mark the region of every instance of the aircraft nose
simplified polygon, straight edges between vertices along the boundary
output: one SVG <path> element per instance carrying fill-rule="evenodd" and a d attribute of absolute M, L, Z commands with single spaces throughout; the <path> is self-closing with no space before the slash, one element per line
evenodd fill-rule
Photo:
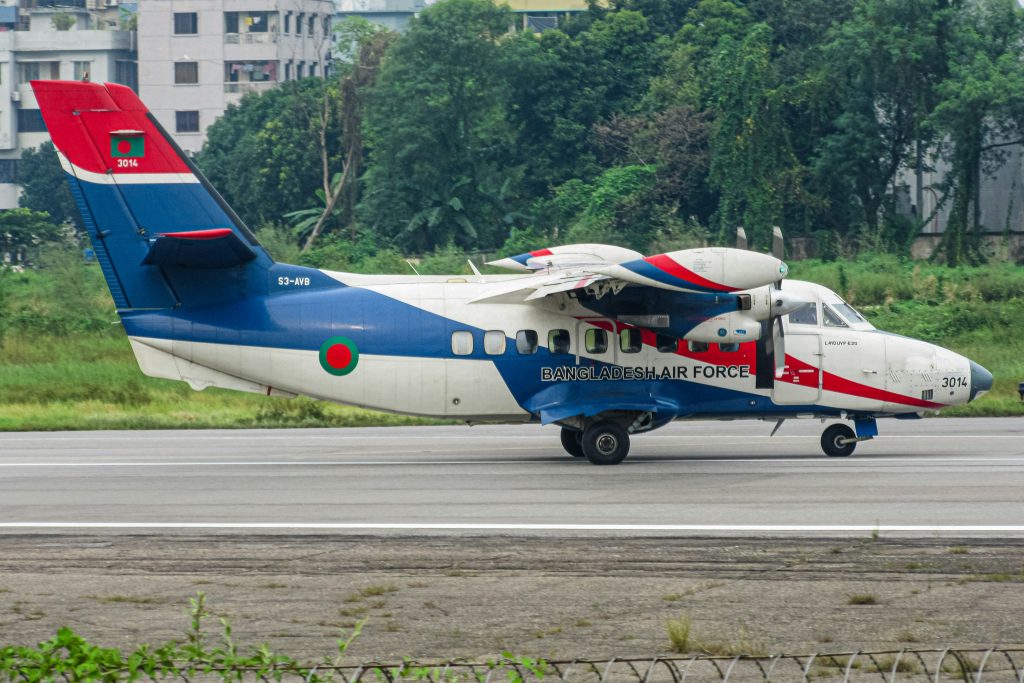
<path fill-rule="evenodd" d="M 972 401 L 991 389 L 993 382 L 993 376 L 989 371 L 979 364 L 973 361 L 969 361 L 970 365 L 971 375 L 970 395 L 969 400 Z"/>

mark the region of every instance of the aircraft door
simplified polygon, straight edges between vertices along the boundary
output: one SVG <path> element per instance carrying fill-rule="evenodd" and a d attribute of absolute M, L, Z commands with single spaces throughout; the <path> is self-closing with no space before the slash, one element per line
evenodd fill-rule
<path fill-rule="evenodd" d="M 787 315 L 783 320 L 785 336 L 786 364 L 783 373 L 774 380 L 772 397 L 773 403 L 789 405 L 813 404 L 821 399 L 821 329 L 816 325 L 816 320 L 811 324 L 793 324 Z"/>

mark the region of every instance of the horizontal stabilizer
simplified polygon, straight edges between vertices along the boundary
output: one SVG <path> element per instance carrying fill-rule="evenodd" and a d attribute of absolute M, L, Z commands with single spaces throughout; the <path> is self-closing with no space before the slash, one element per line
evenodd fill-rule
<path fill-rule="evenodd" d="M 229 227 L 187 232 L 165 233 L 159 235 L 152 243 L 143 263 L 147 265 L 157 265 L 167 267 L 210 269 L 227 268 L 242 265 L 257 257 L 255 251 L 247 245 Z"/>

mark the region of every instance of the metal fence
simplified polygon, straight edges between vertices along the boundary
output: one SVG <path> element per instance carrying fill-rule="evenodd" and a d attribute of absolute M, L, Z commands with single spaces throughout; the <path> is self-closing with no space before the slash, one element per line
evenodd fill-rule
<path fill-rule="evenodd" d="M 817 653 L 798 655 L 748 656 L 711 656 L 707 655 L 535 662 L 518 658 L 484 662 L 464 662 L 420 663 L 408 661 L 401 664 L 368 663 L 356 666 L 312 666 L 273 671 L 207 671 L 205 676 L 226 680 L 274 680 L 335 681 L 342 683 L 732 683 L 872 681 L 878 683 L 963 681 L 967 683 L 1024 683 L 1024 649 L 991 648 L 974 650 L 949 648 L 929 650 L 908 649 L 870 652 Z M 183 680 L 196 681 L 197 677 L 179 676 Z"/>

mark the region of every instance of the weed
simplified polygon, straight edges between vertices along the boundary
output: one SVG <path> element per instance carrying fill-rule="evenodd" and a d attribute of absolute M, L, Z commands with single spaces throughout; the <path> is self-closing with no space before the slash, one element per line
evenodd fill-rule
<path fill-rule="evenodd" d="M 580 618 L 574 622 L 574 626 L 581 628 L 592 626 L 592 622 L 584 618 Z"/>
<path fill-rule="evenodd" d="M 271 589 L 282 589 L 287 588 L 287 585 L 282 583 L 276 582 L 269 582 L 261 586 L 262 588 Z"/>
<path fill-rule="evenodd" d="M 666 602 L 677 602 L 684 598 L 688 594 L 680 593 L 667 594 L 669 595 L 662 596 L 662 600 Z"/>
<path fill-rule="evenodd" d="M 969 549 L 965 546 L 953 546 L 947 549 L 948 554 L 963 555 L 969 554 Z"/>
<path fill-rule="evenodd" d="M 854 594 L 849 597 L 847 601 L 847 605 L 875 605 L 879 603 L 875 595 L 871 594 Z"/>
<path fill-rule="evenodd" d="M 681 613 L 678 618 L 667 620 L 666 625 L 667 631 L 671 646 L 671 650 L 678 653 L 685 653 L 689 652 L 692 623 L 692 619 L 687 613 Z"/>
<path fill-rule="evenodd" d="M 367 612 L 367 608 L 364 606 L 357 606 L 349 608 L 343 608 L 339 610 L 339 614 L 344 617 L 359 617 L 363 615 Z"/>

